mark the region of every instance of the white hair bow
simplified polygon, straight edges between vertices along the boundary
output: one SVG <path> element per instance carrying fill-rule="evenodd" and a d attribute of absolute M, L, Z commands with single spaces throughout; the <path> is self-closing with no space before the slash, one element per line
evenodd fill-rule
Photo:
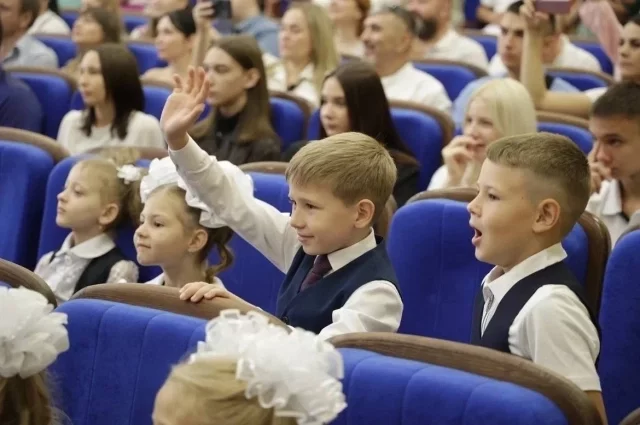
<path fill-rule="evenodd" d="M 53 306 L 49 304 L 43 295 L 25 288 L 10 288 L 0 287 L 0 376 L 6 378 L 18 375 L 23 378 L 39 373 L 53 363 L 59 354 L 69 349 L 68 333 L 65 327 L 67 323 L 67 315 L 63 313 L 53 312 Z"/>
<path fill-rule="evenodd" d="M 205 341 L 198 344 L 197 353 L 191 356 L 191 362 L 199 358 L 216 356 L 238 358 L 236 379 L 248 382 L 245 396 L 249 399 L 257 396 L 260 405 L 265 408 L 274 408 L 276 416 L 296 418 L 299 425 L 318 425 L 330 422 L 347 406 L 340 381 L 344 374 L 343 360 L 340 354 L 333 346 L 312 333 L 301 329 L 293 329 L 290 334 L 283 328 L 269 323 L 265 316 L 253 311 L 243 316 L 238 310 L 226 310 L 207 324 Z"/>
<path fill-rule="evenodd" d="M 218 228 L 226 226 L 205 203 L 198 198 L 178 174 L 175 165 L 169 156 L 161 159 L 154 159 L 149 166 L 148 174 L 142 178 L 140 189 L 141 200 L 144 204 L 152 192 L 158 187 L 170 184 L 176 184 L 186 192 L 185 201 L 190 207 L 198 209 L 202 211 L 199 222 L 203 226 L 209 228 Z M 220 161 L 219 164 L 227 176 L 234 180 L 237 190 L 243 196 L 253 197 L 253 182 L 250 176 L 246 174 L 236 166 L 227 161 Z"/>
<path fill-rule="evenodd" d="M 117 168 L 117 177 L 124 180 L 125 184 L 129 184 L 142 178 L 142 171 L 140 168 L 130 164 L 125 164 Z"/>

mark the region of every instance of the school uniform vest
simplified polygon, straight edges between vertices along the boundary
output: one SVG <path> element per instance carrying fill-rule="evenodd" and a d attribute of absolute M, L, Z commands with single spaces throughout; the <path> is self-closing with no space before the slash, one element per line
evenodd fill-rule
<path fill-rule="evenodd" d="M 301 292 L 300 287 L 313 265 L 316 256 L 306 255 L 301 247 L 295 256 L 279 292 L 276 310 L 276 315 L 285 323 L 294 327 L 298 327 L 317 333 L 327 326 L 332 323 L 332 312 L 343 307 L 348 298 L 359 288 L 366 284 L 376 280 L 388 281 L 398 288 L 396 276 L 386 251 L 385 244 L 381 238 L 375 237 L 378 245 L 338 270 L 332 272 Z"/>
<path fill-rule="evenodd" d="M 77 281 L 74 291 L 75 293 L 86 287 L 97 284 L 106 283 L 112 268 L 117 262 L 122 261 L 126 259 L 118 248 L 115 246 L 112 250 L 102 255 L 91 260 Z M 55 256 L 55 252 L 51 257 L 52 261 Z"/>
<path fill-rule="evenodd" d="M 589 315 L 597 330 L 600 338 L 600 330 L 596 319 L 586 300 L 583 288 L 565 263 L 561 261 L 536 272 L 526 277 L 515 284 L 501 300 L 484 333 L 481 336 L 481 324 L 483 315 L 484 301 L 482 290 L 478 291 L 475 301 L 472 324 L 471 344 L 490 348 L 510 354 L 509 341 L 509 329 L 517 316 L 524 306 L 539 288 L 548 284 L 567 286 L 587 308 Z"/>

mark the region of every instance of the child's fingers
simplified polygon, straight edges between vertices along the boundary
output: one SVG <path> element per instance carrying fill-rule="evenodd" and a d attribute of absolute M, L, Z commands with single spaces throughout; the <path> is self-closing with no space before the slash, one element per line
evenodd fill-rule
<path fill-rule="evenodd" d="M 220 298 L 229 298 L 229 292 L 219 287 L 217 288 L 210 289 L 204 294 L 204 298 L 210 300 L 217 297 Z"/>

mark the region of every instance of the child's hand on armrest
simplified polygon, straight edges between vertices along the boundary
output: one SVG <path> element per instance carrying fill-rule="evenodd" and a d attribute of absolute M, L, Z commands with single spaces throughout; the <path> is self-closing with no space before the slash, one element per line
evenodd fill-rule
<path fill-rule="evenodd" d="M 187 144 L 188 140 L 187 132 L 196 122 L 198 118 L 204 110 L 205 106 L 205 100 L 209 91 L 209 82 L 202 67 L 196 70 L 189 68 L 188 76 L 185 81 L 179 75 L 174 75 L 174 79 L 175 87 L 172 93 L 168 98 L 163 109 L 160 121 L 161 128 L 164 134 L 165 139 L 171 150 L 180 150 Z"/>
<path fill-rule="evenodd" d="M 192 282 L 180 289 L 180 300 L 187 300 L 196 303 L 204 299 L 210 300 L 217 297 L 222 298 L 242 300 L 227 290 L 221 285 L 216 283 L 196 282 Z"/>

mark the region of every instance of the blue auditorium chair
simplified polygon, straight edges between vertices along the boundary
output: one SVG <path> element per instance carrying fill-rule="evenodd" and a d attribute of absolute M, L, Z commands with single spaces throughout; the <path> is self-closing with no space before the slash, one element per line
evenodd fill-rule
<path fill-rule="evenodd" d="M 420 200 L 411 201 L 397 211 L 393 218 L 387 244 L 389 254 L 397 274 L 405 306 L 399 332 L 468 343 L 471 333 L 471 322 L 474 299 L 484 277 L 490 270 L 492 266 L 476 260 L 472 243 L 473 232 L 469 225 L 469 215 L 466 202 L 448 199 L 432 199 Z M 596 311 L 599 305 L 604 267 L 609 251 L 609 235 L 599 221 L 586 212 L 581 221 L 563 241 L 563 245 L 568 255 L 567 263 L 579 281 L 586 285 L 587 299 Z M 437 196 L 425 191 L 422 196 Z"/>
<path fill-rule="evenodd" d="M 538 130 L 562 135 L 567 137 L 573 141 L 586 155 L 592 150 L 593 144 L 593 137 L 589 129 L 588 121 L 583 119 L 560 114 L 537 112 Z"/>
<path fill-rule="evenodd" d="M 454 124 L 449 116 L 433 108 L 404 102 L 392 101 L 391 106 L 391 114 L 396 129 L 400 137 L 415 156 L 420 164 L 420 174 L 419 189 L 426 189 L 432 176 L 442 163 L 441 156 L 442 148 L 452 139 L 454 131 Z M 308 128 L 308 140 L 318 140 L 321 122 L 318 109 L 310 117 Z"/>
<path fill-rule="evenodd" d="M 621 237 L 613 249 L 606 270 L 600 315 L 600 323 L 602 331 L 602 345 L 599 362 L 599 372 L 608 419 L 610 424 L 617 424 L 634 409 L 640 406 L 640 381 L 638 373 L 640 354 L 640 287 L 638 277 L 640 273 L 640 265 L 638 254 L 640 250 L 640 230 L 635 230 Z"/>
<path fill-rule="evenodd" d="M 231 268 L 221 273 L 220 277 L 227 288 L 240 297 L 270 313 L 275 314 L 277 299 L 280 286 L 286 276 L 259 252 L 236 234 L 232 240 L 230 245 L 235 255 L 235 261 Z M 254 183 L 254 196 L 258 199 L 267 203 L 284 213 L 289 213 L 291 209 L 288 194 L 288 185 L 283 175 L 259 173 L 250 173 Z M 212 255 L 211 261 L 216 262 L 216 256 Z"/>
<path fill-rule="evenodd" d="M 16 263 L 31 269 L 35 264 L 41 220 L 45 199 L 45 190 L 50 172 L 54 166 L 54 158 L 44 150 L 30 145 L 12 142 L 0 141 L 0 206 L 0 232 L 2 239 L 0 246 L 0 258 Z"/>
<path fill-rule="evenodd" d="M 487 76 L 487 72 L 480 68 L 461 61 L 436 60 L 431 59 L 413 61 L 414 67 L 436 78 L 445 88 L 450 99 L 455 100 L 463 89 L 470 83 L 475 80 Z"/>
<path fill-rule="evenodd" d="M 54 50 L 57 56 L 59 66 L 63 67 L 67 62 L 76 57 L 76 47 L 75 45 L 69 36 L 60 36 L 44 34 L 36 34 L 36 38 L 53 50 Z"/>
<path fill-rule="evenodd" d="M 122 17 L 125 27 L 127 33 L 131 33 L 134 29 L 140 26 L 146 25 L 149 21 L 148 17 L 140 14 L 124 13 Z"/>
<path fill-rule="evenodd" d="M 143 85 L 144 103 L 144 112 L 155 117 L 159 120 L 166 101 L 172 90 L 166 87 L 153 85 Z M 70 109 L 80 110 L 85 108 L 82 98 L 79 92 L 74 92 L 70 104 Z"/>
<path fill-rule="evenodd" d="M 136 58 L 139 74 L 142 75 L 151 68 L 168 66 L 165 62 L 158 57 L 156 48 L 153 43 L 139 42 L 134 42 L 130 41 L 126 45 Z"/>
<path fill-rule="evenodd" d="M 462 34 L 476 41 L 481 44 L 485 51 L 488 59 L 491 60 L 496 53 L 497 55 L 497 36 L 488 34 L 475 30 L 464 30 Z M 465 11 L 467 4 L 472 3 L 479 4 L 475 1 L 473 2 L 465 2 Z M 475 8 L 474 11 L 475 14 Z"/>
<path fill-rule="evenodd" d="M 293 143 L 305 140 L 307 128 L 307 123 L 310 113 L 310 107 L 305 101 L 294 97 L 285 93 L 270 92 L 271 124 L 281 140 L 283 153 Z"/>
<path fill-rule="evenodd" d="M 11 75 L 21 80 L 30 86 L 40 102 L 44 114 L 43 133 L 53 139 L 57 138 L 59 126 L 64 116 L 69 110 L 69 106 L 76 86 L 74 81 L 69 76 L 59 71 L 16 67 L 11 69 Z"/>
<path fill-rule="evenodd" d="M 62 243 L 69 232 L 69 230 L 58 227 L 55 220 L 57 213 L 57 196 L 63 189 L 68 175 L 71 169 L 84 156 L 74 156 L 66 159 L 57 164 L 51 172 L 49 180 L 46 186 L 46 196 L 40 236 L 40 242 L 38 250 L 38 259 L 48 252 L 59 249 Z M 135 229 L 130 224 L 118 230 L 116 240 L 116 244 L 122 251 L 126 258 L 132 261 L 136 261 L 136 252 L 133 243 L 133 233 Z M 152 279 L 162 272 L 158 267 L 139 267 L 139 279 L 141 283 Z M 138 162 L 140 166 L 148 166 L 149 161 L 142 160 Z"/>
<path fill-rule="evenodd" d="M 70 28 L 72 28 L 75 22 L 79 15 L 79 10 L 77 9 L 63 9 L 60 11 L 60 15 Z"/>
<path fill-rule="evenodd" d="M 611 76 L 613 73 L 613 63 L 603 49 L 600 43 L 595 39 L 571 38 L 571 42 L 575 45 L 585 50 L 594 55 L 599 62 L 603 71 Z"/>
<path fill-rule="evenodd" d="M 581 91 L 597 88 L 607 87 L 615 82 L 609 74 L 598 72 L 588 71 L 580 69 L 558 68 L 548 68 L 547 72 L 550 76 L 563 79 Z"/>

